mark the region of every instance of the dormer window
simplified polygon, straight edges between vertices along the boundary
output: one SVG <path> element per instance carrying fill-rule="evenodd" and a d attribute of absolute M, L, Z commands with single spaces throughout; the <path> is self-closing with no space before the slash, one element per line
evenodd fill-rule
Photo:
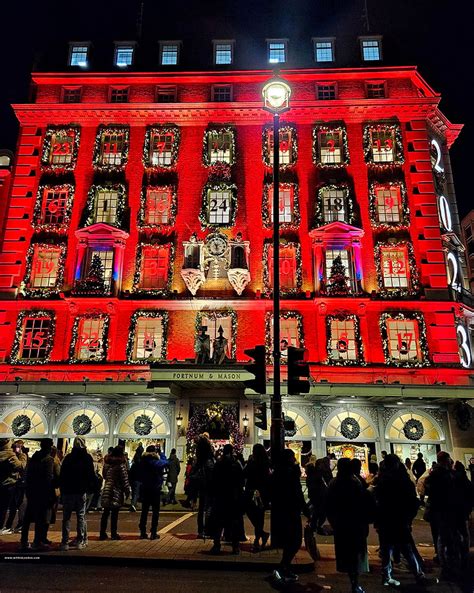
<path fill-rule="evenodd" d="M 375 61 L 380 61 L 382 58 L 382 39 L 379 35 L 375 37 L 360 37 L 360 42 L 362 59 L 364 62 Z"/>
<path fill-rule="evenodd" d="M 88 57 L 90 45 L 88 42 L 80 42 L 76 43 L 70 43 L 69 64 L 70 66 L 87 67 L 88 63 Z"/>
<path fill-rule="evenodd" d="M 313 38 L 314 52 L 314 58 L 316 62 L 321 63 L 327 63 L 334 62 L 335 58 L 335 53 L 334 48 L 335 42 L 334 38 Z"/>
<path fill-rule="evenodd" d="M 214 57 L 214 61 L 215 65 L 229 65 L 233 63 L 234 41 L 224 41 L 213 41 Z"/>
<path fill-rule="evenodd" d="M 179 61 L 180 42 L 174 41 L 161 41 L 160 44 L 160 64 L 164 66 L 168 66 L 177 65 Z"/>
<path fill-rule="evenodd" d="M 115 66 L 121 68 L 125 68 L 132 65 L 134 56 L 134 52 L 135 48 L 134 44 L 128 43 L 122 43 L 116 44 L 115 51 L 114 62 Z"/>
<path fill-rule="evenodd" d="M 268 61 L 270 64 L 283 63 L 287 62 L 287 40 L 281 39 L 274 40 L 267 40 Z"/>

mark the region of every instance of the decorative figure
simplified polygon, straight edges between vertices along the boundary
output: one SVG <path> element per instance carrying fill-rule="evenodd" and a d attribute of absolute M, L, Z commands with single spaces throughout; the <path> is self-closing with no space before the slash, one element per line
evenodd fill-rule
<path fill-rule="evenodd" d="M 289 344 L 287 340 L 285 339 L 281 339 L 280 342 L 280 349 L 281 357 L 283 358 L 287 358 L 288 354 L 288 348 Z"/>
<path fill-rule="evenodd" d="M 219 337 L 215 338 L 213 345 L 213 363 L 219 365 L 223 364 L 227 357 L 228 347 L 228 340 L 224 336 L 224 331 L 221 324 L 218 329 Z"/>
<path fill-rule="evenodd" d="M 196 336 L 194 349 L 195 351 L 195 364 L 205 364 L 210 362 L 210 337 L 207 333 L 207 326 L 200 326 L 198 329 L 198 335 Z"/>

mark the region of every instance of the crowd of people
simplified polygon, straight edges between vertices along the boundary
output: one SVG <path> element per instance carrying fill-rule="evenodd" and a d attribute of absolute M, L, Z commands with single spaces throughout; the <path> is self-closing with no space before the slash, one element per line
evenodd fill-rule
<path fill-rule="evenodd" d="M 318 534 L 334 536 L 337 570 L 348 574 L 353 593 L 364 593 L 358 575 L 368 571 L 367 537 L 372 523 L 378 534 L 383 586 L 400 587 L 400 582 L 393 577 L 393 566 L 403 555 L 418 584 L 426 583 L 425 568 L 412 534 L 412 523 L 420 508 L 424 508 L 423 518 L 430 523 L 435 553 L 434 561 L 440 564 L 443 576 L 452 578 L 465 568 L 469 552 L 468 520 L 473 506 L 474 489 L 461 462 L 453 463 L 448 453 L 441 451 L 429 469 L 420 452 L 415 462 L 384 452 L 380 464 L 373 455 L 364 474 L 360 459 L 337 458 L 332 454 L 320 459 L 312 457 L 305 467 L 308 502 L 303 493 L 300 467 L 292 450 L 285 449 L 277 462 L 272 464 L 263 445 L 256 443 L 247 462 L 228 443 L 216 454 L 208 435 L 204 432 L 195 442 L 194 456 L 187 463 L 183 506 L 197 510 L 197 538 L 213 540 L 209 554 L 220 554 L 223 543 L 229 543 L 233 554 L 240 554 L 240 541 L 245 541 L 244 514 L 248 517 L 254 529 L 253 551 L 258 552 L 267 547 L 270 535 L 265 529 L 265 511 L 272 508 L 272 547 L 283 548 L 281 562 L 273 577 L 278 582 L 291 582 L 298 579 L 290 567 L 302 541 L 302 515 L 306 516 L 308 528 Z M 99 540 L 107 540 L 110 517 L 110 539 L 118 540 L 119 511 L 130 497 L 130 511 L 136 512 L 138 501 L 142 504 L 138 527 L 141 539 L 159 539 L 158 524 L 161 504 L 176 503 L 176 486 L 180 472 L 180 462 L 173 448 L 168 459 L 157 445 L 138 446 L 130 466 L 122 446 L 111 447 L 99 465 L 87 451 L 85 438 L 76 436 L 69 453 L 62 459 L 51 439 L 42 439 L 39 450 L 29 458 L 23 442 L 0 438 L 0 534 L 21 533 L 21 550 L 49 550 L 48 529 L 54 521 L 59 500 L 63 509 L 61 550 L 86 547 L 88 541 L 86 514 L 88 508 L 102 509 Z M 71 520 L 74 513 L 77 521 L 76 538 L 70 542 Z M 28 542 L 31 523 L 35 524 L 33 545 Z M 166 481 L 167 495 L 162 493 Z"/>

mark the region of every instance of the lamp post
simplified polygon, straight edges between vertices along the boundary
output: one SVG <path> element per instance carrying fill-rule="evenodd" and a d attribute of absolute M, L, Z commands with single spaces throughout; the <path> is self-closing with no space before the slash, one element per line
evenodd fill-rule
<path fill-rule="evenodd" d="M 280 281 L 279 256 L 279 152 L 279 140 L 280 114 L 289 110 L 289 100 L 291 93 L 291 87 L 282 79 L 276 75 L 264 85 L 262 92 L 264 103 L 263 109 L 273 114 L 273 365 L 274 369 L 273 394 L 271 401 L 271 456 L 274 463 L 279 458 L 284 446 L 280 373 Z"/>

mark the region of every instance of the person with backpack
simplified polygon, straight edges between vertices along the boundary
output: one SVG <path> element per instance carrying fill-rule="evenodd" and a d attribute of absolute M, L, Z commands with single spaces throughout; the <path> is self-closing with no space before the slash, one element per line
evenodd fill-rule
<path fill-rule="evenodd" d="M 167 461 L 166 456 L 158 451 L 155 445 L 149 445 L 141 457 L 138 475 L 141 486 L 140 493 L 140 498 L 142 506 L 139 525 L 140 533 L 140 539 L 148 539 L 147 528 L 148 514 L 151 506 L 152 512 L 152 516 L 150 534 L 150 539 L 153 540 L 159 539 L 158 528 L 161 496 L 161 492 L 164 476 L 164 471 L 167 465 Z"/>

